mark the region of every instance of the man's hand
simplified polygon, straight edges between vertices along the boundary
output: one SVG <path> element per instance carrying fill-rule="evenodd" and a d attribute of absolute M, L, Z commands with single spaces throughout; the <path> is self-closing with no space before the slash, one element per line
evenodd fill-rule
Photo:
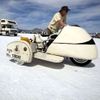
<path fill-rule="evenodd" d="M 60 28 L 62 28 L 67 25 L 62 21 L 64 20 L 60 20 L 59 23 Z"/>

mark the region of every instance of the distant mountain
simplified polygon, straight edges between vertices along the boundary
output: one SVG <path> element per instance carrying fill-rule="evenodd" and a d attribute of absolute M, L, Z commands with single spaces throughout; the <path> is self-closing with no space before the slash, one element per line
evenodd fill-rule
<path fill-rule="evenodd" d="M 38 28 L 33 28 L 35 29 L 31 30 L 19 29 L 18 30 L 19 33 L 31 33 L 38 34 L 36 33 L 42 34 L 40 33 L 44 31 L 43 30 Z"/>
<path fill-rule="evenodd" d="M 44 31 L 43 30 L 38 28 L 36 28 L 32 30 L 32 33 L 37 34 L 37 33 L 40 34 Z"/>
<path fill-rule="evenodd" d="M 22 29 L 18 29 L 18 33 L 32 33 L 32 30 L 28 30 Z"/>

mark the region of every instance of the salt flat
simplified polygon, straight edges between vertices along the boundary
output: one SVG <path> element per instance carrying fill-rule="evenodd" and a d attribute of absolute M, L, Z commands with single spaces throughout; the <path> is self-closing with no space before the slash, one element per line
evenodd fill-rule
<path fill-rule="evenodd" d="M 98 50 L 99 56 L 98 54 L 98 59 L 94 60 L 91 64 L 85 67 L 79 67 L 74 65 L 68 60 L 60 64 L 56 64 L 48 62 L 35 59 L 32 60 L 34 61 L 30 64 L 26 64 L 22 66 L 15 63 L 9 60 L 10 59 L 6 57 L 6 47 L 8 43 L 12 41 L 17 40 L 21 37 L 20 36 L 16 37 L 14 37 L 0 36 L 0 100 L 100 100 L 100 41 L 99 39 L 95 39 L 96 45 L 97 43 Z M 31 37 L 32 36 L 27 34 L 27 36 Z M 24 34 L 20 35 L 23 36 L 23 35 Z"/>

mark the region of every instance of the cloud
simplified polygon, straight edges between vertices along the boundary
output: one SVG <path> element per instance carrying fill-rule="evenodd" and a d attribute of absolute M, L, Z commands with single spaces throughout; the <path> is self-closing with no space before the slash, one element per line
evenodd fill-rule
<path fill-rule="evenodd" d="M 68 5 L 71 9 L 71 12 L 69 12 L 68 19 L 68 23 L 71 24 L 78 24 L 83 27 L 87 29 L 89 32 L 100 31 L 100 9 L 100 1 L 98 0 L 65 0 L 46 0 L 1 0 L 0 3 L 0 18 L 6 18 L 16 20 L 19 26 L 19 28 L 32 29 L 36 27 L 45 28 L 46 28 L 54 13 L 57 13 L 55 12 L 59 11 L 60 7 L 64 5 Z"/>
<path fill-rule="evenodd" d="M 100 10 L 100 5 L 98 5 L 94 6 L 86 7 L 85 9 L 81 9 L 77 11 L 75 12 L 77 13 L 73 12 L 71 13 L 69 17 L 69 23 L 75 24 L 79 24 L 81 26 L 85 28 L 90 32 L 95 32 L 95 29 L 97 30 L 96 31 L 100 31 L 99 26 L 100 28 L 100 24 L 98 24 L 98 21 L 100 23 L 100 13 L 98 12 L 100 12 L 99 8 Z M 95 28 L 93 27 L 97 27 Z"/>
<path fill-rule="evenodd" d="M 8 12 L 7 8 L 1 6 L 0 9 L 0 18 L 4 18 L 11 19 L 9 18 L 14 15 L 13 14 L 12 12 Z"/>

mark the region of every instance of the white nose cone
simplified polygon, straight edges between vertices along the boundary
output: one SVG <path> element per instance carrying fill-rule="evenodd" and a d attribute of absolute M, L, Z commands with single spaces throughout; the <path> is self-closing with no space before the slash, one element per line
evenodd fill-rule
<path fill-rule="evenodd" d="M 47 51 L 49 53 L 58 55 L 63 56 L 65 56 L 66 58 L 66 56 L 75 58 L 86 59 L 91 60 L 96 58 L 97 56 L 97 49 L 95 44 L 92 38 L 84 29 L 80 27 L 71 26 L 67 26 L 65 27 L 64 27 L 60 34 L 58 36 L 50 46 Z"/>

